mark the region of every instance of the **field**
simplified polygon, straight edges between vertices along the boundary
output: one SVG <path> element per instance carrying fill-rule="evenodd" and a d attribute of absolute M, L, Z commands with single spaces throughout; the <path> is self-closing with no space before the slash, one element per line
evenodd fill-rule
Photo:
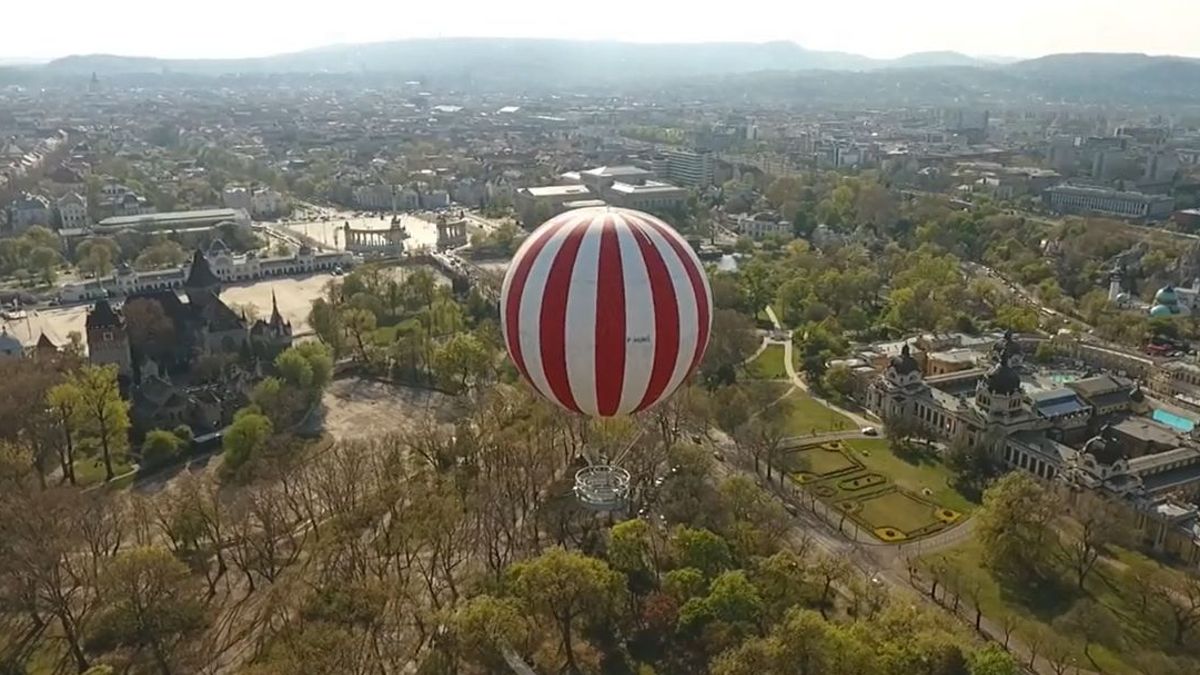
<path fill-rule="evenodd" d="M 1183 574 L 1131 551 L 1120 549 L 1114 550 L 1115 560 L 1102 560 L 1088 578 L 1083 591 L 1077 590 L 1065 565 L 1061 565 L 1062 582 L 1052 589 L 1031 590 L 1015 582 L 1003 581 L 992 575 L 984 563 L 982 547 L 978 542 L 971 542 L 944 553 L 925 558 L 924 563 L 943 565 L 962 588 L 978 588 L 978 602 L 983 615 L 997 621 L 1006 616 L 1018 617 L 1014 635 L 1028 644 L 1053 633 L 1063 638 L 1080 666 L 1111 675 L 1133 675 L 1152 671 L 1143 665 L 1139 652 L 1159 651 L 1173 641 L 1171 620 L 1154 611 L 1153 602 L 1148 611 L 1134 584 L 1124 577 L 1128 566 L 1133 565 L 1146 576 Z M 1115 633 L 1098 639 L 1089 649 L 1094 666 L 1084 654 L 1082 637 L 1055 620 L 1067 613 L 1075 601 L 1090 598 L 1111 617 L 1116 627 Z"/>
<path fill-rule="evenodd" d="M 784 379 L 788 377 L 785 365 L 785 347 L 780 344 L 769 344 L 758 357 L 748 363 L 747 368 L 750 377 L 758 379 Z"/>
<path fill-rule="evenodd" d="M 81 458 L 75 461 L 74 468 L 77 485 L 83 487 L 103 482 L 105 477 L 105 468 L 102 456 L 98 454 L 94 457 Z M 117 453 L 112 458 L 113 471 L 115 476 L 120 476 L 130 470 L 132 466 L 127 457 L 121 453 Z"/>
<path fill-rule="evenodd" d="M 777 404 L 784 407 L 785 427 L 787 434 L 791 436 L 799 436 L 812 435 L 835 431 L 850 431 L 856 428 L 853 421 L 816 401 L 807 393 L 798 389 Z"/>
<path fill-rule="evenodd" d="M 780 463 L 782 469 L 824 501 L 840 510 L 883 541 L 899 541 L 921 537 L 943 529 L 975 506 L 952 487 L 949 480 L 952 474 L 934 457 L 920 455 L 897 457 L 883 439 L 852 439 L 799 448 L 785 456 Z"/>
<path fill-rule="evenodd" d="M 325 412 L 324 429 L 336 440 L 383 436 L 387 434 L 411 429 L 414 422 L 431 413 L 449 410 L 451 398 L 441 393 L 373 381 L 364 378 L 350 377 L 333 381 L 322 397 Z"/>

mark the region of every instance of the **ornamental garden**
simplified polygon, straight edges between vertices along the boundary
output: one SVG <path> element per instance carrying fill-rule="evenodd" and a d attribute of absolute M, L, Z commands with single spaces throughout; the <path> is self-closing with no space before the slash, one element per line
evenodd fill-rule
<path fill-rule="evenodd" d="M 780 464 L 787 475 L 826 504 L 842 513 L 883 542 L 904 542 L 922 538 L 943 530 L 961 519 L 975 506 L 951 485 L 952 475 L 933 451 L 914 446 L 898 456 L 884 439 L 848 439 L 797 447 L 785 454 Z"/>

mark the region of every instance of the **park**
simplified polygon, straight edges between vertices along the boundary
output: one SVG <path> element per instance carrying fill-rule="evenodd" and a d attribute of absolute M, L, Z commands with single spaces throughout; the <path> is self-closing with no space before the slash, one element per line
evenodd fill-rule
<path fill-rule="evenodd" d="M 951 473 L 932 452 L 906 446 L 901 455 L 895 453 L 885 439 L 853 438 L 796 445 L 782 455 L 780 467 L 795 484 L 838 511 L 883 542 L 911 541 L 939 532 L 958 522 L 975 506 L 950 484 Z"/>

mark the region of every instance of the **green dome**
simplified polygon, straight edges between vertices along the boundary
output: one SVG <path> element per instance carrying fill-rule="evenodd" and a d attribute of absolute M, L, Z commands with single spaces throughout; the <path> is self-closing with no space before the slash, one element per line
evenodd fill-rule
<path fill-rule="evenodd" d="M 1159 305 L 1175 305 L 1178 301 L 1177 295 L 1173 287 L 1169 285 L 1160 289 L 1155 296 L 1155 303 Z"/>
<path fill-rule="evenodd" d="M 1150 317 L 1168 317 L 1173 316 L 1174 313 L 1171 308 L 1164 304 L 1155 304 L 1150 310 Z"/>

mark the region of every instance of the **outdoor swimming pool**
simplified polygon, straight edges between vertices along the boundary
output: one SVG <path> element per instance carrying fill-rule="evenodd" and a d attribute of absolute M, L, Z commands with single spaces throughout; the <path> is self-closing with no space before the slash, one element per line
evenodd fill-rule
<path fill-rule="evenodd" d="M 1177 415 L 1168 411 L 1160 409 L 1155 409 L 1152 414 L 1152 419 L 1170 426 L 1183 432 L 1191 432 L 1195 426 L 1195 422 Z"/>

